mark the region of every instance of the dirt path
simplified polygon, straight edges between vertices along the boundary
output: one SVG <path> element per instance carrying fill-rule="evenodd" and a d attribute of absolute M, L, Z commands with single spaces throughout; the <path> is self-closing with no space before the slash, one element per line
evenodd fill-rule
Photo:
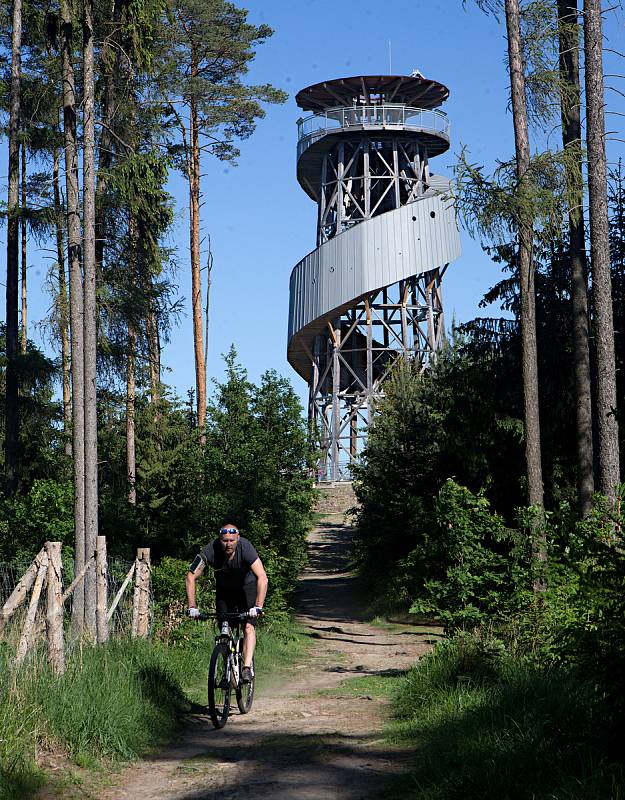
<path fill-rule="evenodd" d="M 379 739 L 385 713 L 382 701 L 366 696 L 347 697 L 333 691 L 346 677 L 379 674 L 391 669 L 405 669 L 430 647 L 431 635 L 411 626 L 375 627 L 363 621 L 352 575 L 345 571 L 350 532 L 338 516 L 326 518 L 310 536 L 310 565 L 301 578 L 297 597 L 298 617 L 311 640 L 310 654 L 279 684 L 258 693 L 251 714 L 241 717 L 235 709 L 225 729 L 216 732 L 205 715 L 191 715 L 182 739 L 156 757 L 124 771 L 117 786 L 101 794 L 101 800 L 227 800 L 363 800 L 375 795 L 386 773 L 402 771 L 406 753 L 391 749 Z"/>

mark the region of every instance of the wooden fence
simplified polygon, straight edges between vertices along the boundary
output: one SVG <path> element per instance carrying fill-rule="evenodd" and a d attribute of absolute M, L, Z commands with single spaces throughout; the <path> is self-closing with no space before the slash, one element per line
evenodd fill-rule
<path fill-rule="evenodd" d="M 98 536 L 96 550 L 66 589 L 62 589 L 61 542 L 46 542 L 17 584 L 0 610 L 0 635 L 14 615 L 26 602 L 30 594 L 15 657 L 15 666 L 21 665 L 34 642 L 45 632 L 47 656 L 51 668 L 60 675 L 65 672 L 64 607 L 66 602 L 91 569 L 96 572 L 96 631 L 89 632 L 99 645 L 108 641 L 111 620 L 126 590 L 134 579 L 131 634 L 134 638 L 145 638 L 149 635 L 151 614 L 150 601 L 150 548 L 139 548 L 135 559 L 109 607 L 108 602 L 108 566 L 105 536 Z M 35 621 L 45 588 L 45 621 L 37 625 Z"/>

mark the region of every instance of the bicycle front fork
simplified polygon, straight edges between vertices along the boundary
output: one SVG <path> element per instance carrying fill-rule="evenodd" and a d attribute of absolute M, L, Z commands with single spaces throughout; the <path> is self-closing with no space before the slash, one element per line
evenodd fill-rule
<path fill-rule="evenodd" d="M 237 688 L 239 684 L 240 680 L 239 660 L 236 651 L 231 650 L 228 658 L 230 676 L 231 684 L 232 688 Z"/>

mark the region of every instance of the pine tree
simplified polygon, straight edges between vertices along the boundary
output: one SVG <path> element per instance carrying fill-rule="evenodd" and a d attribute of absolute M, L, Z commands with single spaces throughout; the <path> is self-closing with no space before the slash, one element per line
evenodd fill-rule
<path fill-rule="evenodd" d="M 518 249 L 521 304 L 520 319 L 522 340 L 524 401 L 525 409 L 525 431 L 528 489 L 529 504 L 542 509 L 543 501 L 542 467 L 541 462 L 536 330 L 534 276 L 532 260 L 533 230 L 533 220 L 526 214 L 521 215 L 518 232 Z M 519 0 L 506 0 L 505 6 L 512 104 L 516 152 L 517 174 L 521 192 L 529 179 L 530 153 L 520 22 Z"/>
<path fill-rule="evenodd" d="M 579 33 L 577 0 L 558 0 L 558 26 L 561 116 L 568 202 L 569 252 L 570 262 L 577 428 L 577 491 L 579 512 L 582 517 L 586 517 L 590 511 L 594 489 L 592 424 L 592 396 L 590 374 L 588 292 L 585 250 L 585 238 L 583 204 L 582 148 L 581 133 L 579 59 Z"/>
<path fill-rule="evenodd" d="M 76 85 L 74 69 L 74 23 L 72 10 L 69 0 L 61 0 L 61 76 L 63 107 L 63 133 L 64 137 L 68 267 L 69 271 L 72 404 L 72 442 L 74 489 L 74 524 L 75 528 L 74 559 L 75 573 L 79 572 L 85 562 L 86 551 L 85 532 L 85 464 L 84 409 L 85 386 L 84 381 L 84 306 L 81 256 L 82 244 L 81 219 L 79 201 Z M 72 624 L 78 630 L 82 629 L 84 622 L 84 583 L 75 589 L 72 606 Z"/>
<path fill-rule="evenodd" d="M 158 91 L 169 117 L 171 149 L 177 165 L 189 182 L 189 239 L 192 285 L 192 309 L 198 426 L 203 429 L 206 413 L 206 372 L 202 307 L 201 264 L 201 158 L 205 152 L 233 162 L 239 154 L 233 140 L 246 138 L 253 133 L 257 119 L 265 116 L 261 103 L 285 102 L 286 94 L 269 85 L 247 86 L 241 80 L 255 54 L 255 48 L 273 34 L 267 25 L 255 26 L 246 21 L 247 12 L 223 0 L 170 0 L 167 27 L 161 31 L 161 47 Z"/>
<path fill-rule="evenodd" d="M 604 495 L 614 500 L 620 477 L 617 410 L 615 351 L 610 262 L 605 136 L 601 0 L 584 0 L 584 36 L 588 178 L 594 334 L 596 343 L 596 402 L 599 470 L 599 488 Z"/>
<path fill-rule="evenodd" d="M 9 103 L 9 124 L 8 193 L 7 206 L 8 216 L 7 239 L 6 320 L 6 355 L 7 359 L 6 374 L 5 423 L 5 465 L 8 492 L 13 492 L 17 489 L 18 481 L 19 403 L 19 386 L 17 361 L 19 348 L 18 307 L 19 245 L 19 143 L 21 71 L 22 23 L 22 0 L 14 0 L 12 18 L 11 59 L 11 69 Z"/>

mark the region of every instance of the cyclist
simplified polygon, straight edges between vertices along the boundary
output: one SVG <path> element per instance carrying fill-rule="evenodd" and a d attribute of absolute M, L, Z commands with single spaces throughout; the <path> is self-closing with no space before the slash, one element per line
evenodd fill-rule
<path fill-rule="evenodd" d="M 249 618 L 244 625 L 244 632 L 242 682 L 249 683 L 253 676 L 252 663 L 256 642 L 255 626 L 267 594 L 268 580 L 262 562 L 250 541 L 240 535 L 236 525 L 229 523 L 220 528 L 219 537 L 204 547 L 190 565 L 186 580 L 186 587 L 189 617 L 197 618 L 200 613 L 196 606 L 196 581 L 207 565 L 213 567 L 216 579 L 216 614 L 248 612 Z"/>

